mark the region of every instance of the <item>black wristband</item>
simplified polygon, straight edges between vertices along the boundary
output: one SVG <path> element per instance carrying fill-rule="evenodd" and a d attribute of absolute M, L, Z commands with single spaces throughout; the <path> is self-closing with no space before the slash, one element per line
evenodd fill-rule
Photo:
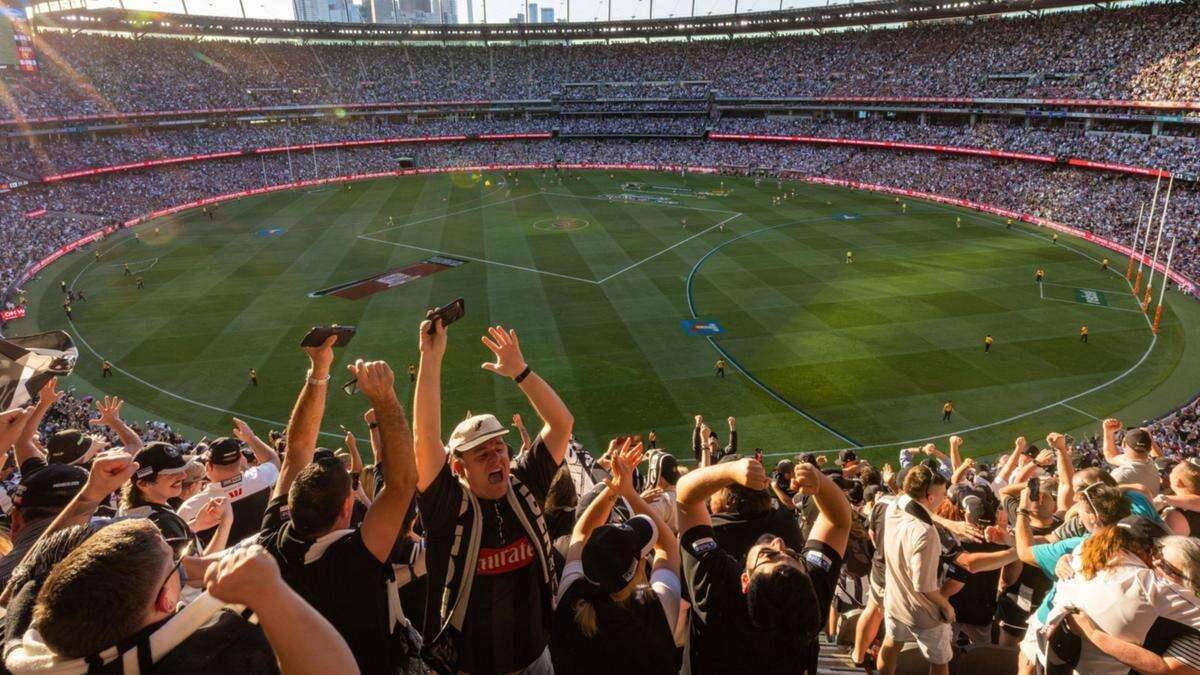
<path fill-rule="evenodd" d="M 514 381 L 518 384 L 522 383 L 528 376 L 532 372 L 530 367 L 527 365 L 523 371 L 514 377 Z"/>
<path fill-rule="evenodd" d="M 369 429 L 375 429 L 379 427 L 379 426 L 378 422 L 370 422 L 369 425 Z"/>

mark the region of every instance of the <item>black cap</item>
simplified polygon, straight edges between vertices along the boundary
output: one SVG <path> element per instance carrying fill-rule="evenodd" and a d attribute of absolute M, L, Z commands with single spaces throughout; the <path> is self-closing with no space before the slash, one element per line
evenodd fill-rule
<path fill-rule="evenodd" d="M 806 464 L 817 465 L 816 454 L 811 452 L 801 453 L 798 457 L 798 463 L 802 464 Z"/>
<path fill-rule="evenodd" d="M 859 460 L 855 451 L 850 449 L 842 449 L 839 453 L 838 463 L 843 465 L 850 462 Z"/>
<path fill-rule="evenodd" d="M 88 478 L 88 472 L 81 467 L 62 464 L 51 464 L 23 477 L 13 497 L 13 504 L 19 508 L 63 508 L 81 491 Z"/>
<path fill-rule="evenodd" d="M 241 456 L 241 447 L 240 443 L 237 439 L 226 437 L 220 437 L 208 443 L 208 449 L 207 458 L 210 463 L 222 466 L 234 464 L 238 462 Z"/>
<path fill-rule="evenodd" d="M 1124 444 L 1128 447 L 1140 453 L 1150 453 L 1152 446 L 1152 438 L 1149 432 L 1142 428 L 1136 428 L 1126 432 L 1124 439 Z"/>
<path fill-rule="evenodd" d="M 47 453 L 47 461 L 51 464 L 70 464 L 82 458 L 91 446 L 91 438 L 78 429 L 68 429 L 59 431 L 50 436 L 46 443 Z"/>
<path fill-rule="evenodd" d="M 139 464 L 139 468 L 134 476 L 135 480 L 154 480 L 159 474 L 168 475 L 186 472 L 187 461 L 177 447 L 168 443 L 155 441 L 143 446 L 134 457 L 134 461 Z"/>
<path fill-rule="evenodd" d="M 1133 534 L 1137 539 L 1145 541 L 1154 541 L 1173 534 L 1164 525 L 1160 523 L 1143 516 L 1133 515 L 1121 519 L 1116 526 L 1126 530 Z"/>
<path fill-rule="evenodd" d="M 612 594 L 626 588 L 636 575 L 637 567 L 652 548 L 657 538 L 657 530 L 652 520 L 644 515 L 639 515 L 621 524 L 607 524 L 596 528 L 586 542 L 582 554 L 582 563 L 585 576 L 607 593 Z"/>

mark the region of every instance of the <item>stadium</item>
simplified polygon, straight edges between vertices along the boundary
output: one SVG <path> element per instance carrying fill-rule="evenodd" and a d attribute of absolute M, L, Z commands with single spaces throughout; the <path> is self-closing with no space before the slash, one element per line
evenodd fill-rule
<path fill-rule="evenodd" d="M 0 561 L 7 599 L 37 579 L 8 628 L 4 666 L 16 674 L 87 661 L 172 672 L 681 672 L 1048 672 L 1064 659 L 1045 637 L 1071 623 L 1083 646 L 1059 673 L 1200 672 L 1199 534 L 1200 456 L 1200 8 L 1194 2 L 1084 3 L 1073 0 L 899 1 L 743 8 L 634 7 L 628 20 L 609 2 L 551 8 L 527 3 L 505 24 L 477 2 L 295 4 L 281 17 L 258 7 L 166 7 L 58 1 L 0 6 L 0 383 L 8 552 Z M 53 620 L 57 569 L 121 528 L 140 507 L 174 550 L 181 605 L 133 621 L 140 637 L 247 606 L 260 616 L 230 656 L 198 651 L 193 630 L 130 656 L 135 637 Z M 654 528 L 611 590 L 597 560 L 625 553 L 625 522 Z M 40 541 L 96 515 L 119 517 L 69 554 Z M 801 597 L 753 580 L 759 559 L 804 572 Z M 1123 593 L 1129 577 L 1148 588 L 1145 607 L 1087 608 L 1088 599 Z M 281 616 L 311 616 L 311 642 L 280 628 L 266 595 L 292 602 Z M 732 600 L 720 590 L 714 549 L 743 577 Z M 350 344 L 321 348 L 328 328 L 353 327 Z M 341 599 L 319 566 L 355 576 Z M 122 626 L 121 608 L 94 609 L 96 626 Z M 1092 486 L 1113 492 L 1116 506 L 1085 500 Z M 644 597 L 659 599 L 668 621 L 647 617 Z M 1143 562 L 1119 565 L 1089 541 Z M 872 570 L 850 570 L 856 540 Z M 338 531 L 331 555 L 305 553 Z M 504 461 L 482 457 L 498 440 L 508 443 Z M 930 579 L 912 561 L 941 557 Z M 563 609 L 595 604 L 599 620 Z M 49 510 L 21 505 L 44 491 Z M 1151 537 L 1132 517 L 1175 537 Z"/>

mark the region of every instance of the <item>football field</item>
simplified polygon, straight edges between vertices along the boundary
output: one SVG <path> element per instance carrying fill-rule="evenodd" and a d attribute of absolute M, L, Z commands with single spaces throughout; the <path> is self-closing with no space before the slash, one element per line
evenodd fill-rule
<path fill-rule="evenodd" d="M 62 328 L 75 335 L 82 358 L 69 384 L 85 394 L 115 393 L 144 413 L 210 436 L 227 434 L 234 412 L 263 432 L 285 421 L 307 366 L 297 343 L 310 326 L 331 323 L 358 326 L 358 336 L 338 356 L 341 365 L 358 358 L 389 360 L 406 406 L 412 400 L 407 366 L 417 360 L 416 326 L 426 308 L 464 297 L 467 315 L 452 327 L 444 381 L 446 430 L 469 410 L 536 418 L 515 386 L 479 369 L 490 354 L 478 340 L 489 324 L 516 328 L 529 364 L 557 389 L 576 416 L 576 435 L 593 450 L 612 434 L 657 432 L 663 447 L 689 458 L 691 417 L 702 413 L 725 436 L 724 417 L 737 416 L 745 451 L 760 447 L 770 456 L 859 446 L 867 457 L 894 457 L 897 447 L 960 433 L 971 455 L 1006 450 L 1018 433 L 1039 441 L 1051 430 L 1089 436 L 1111 414 L 1132 423 L 1185 402 L 1200 385 L 1189 373 L 1200 372 L 1200 303 L 1171 291 L 1157 337 L 1134 301 L 1124 277 L 1126 260 L 1091 244 L 1064 237 L 1056 245 L 1046 231 L 963 209 L 839 188 L 744 178 L 608 171 L 538 172 L 414 176 L 271 194 L 222 204 L 212 218 L 198 209 L 150 221 L 52 265 L 28 286 L 32 316 L 9 326 L 13 335 Z M 365 436 L 365 397 L 341 393 L 344 370 L 333 376 L 324 430 L 335 447 L 341 423 Z M 69 322 L 61 308 L 60 280 L 85 293 Z M 101 356 L 114 364 L 114 376 L 100 378 Z M 955 416 L 943 424 L 942 404 L 952 399 Z M 713 374 L 718 357 L 728 362 L 724 380 Z M 1044 284 L 1033 281 L 1038 266 L 1046 270 Z"/>

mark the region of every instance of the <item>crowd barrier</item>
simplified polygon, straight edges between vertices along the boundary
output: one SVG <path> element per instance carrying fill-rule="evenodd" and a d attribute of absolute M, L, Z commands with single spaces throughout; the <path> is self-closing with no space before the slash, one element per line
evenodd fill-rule
<path fill-rule="evenodd" d="M 456 106 L 487 106 L 499 104 L 530 103 L 549 103 L 549 99 L 495 100 L 467 100 L 401 101 L 378 103 L 349 103 L 162 110 L 154 111 L 130 111 L 100 114 L 65 116 L 21 117 L 0 120 L 0 127 L 50 123 L 72 123 L 164 118 L 183 116 L 302 112 L 306 111 L 375 110 Z M 1052 98 L 1042 99 L 1010 98 L 855 96 L 787 97 L 723 96 L 716 100 L 769 100 L 785 103 L 855 103 L 885 105 L 892 104 L 942 104 L 976 106 L 985 105 L 1035 107 L 1071 107 L 1140 110 L 1200 111 L 1200 101 L 1170 101 Z"/>
<path fill-rule="evenodd" d="M 506 171 L 559 169 L 576 170 L 639 170 L 715 174 L 721 170 L 716 167 L 673 165 L 584 163 L 531 163 L 527 164 L 498 164 L 452 167 L 437 167 L 397 170 L 299 181 L 256 188 L 204 198 L 162 209 L 126 221 L 120 225 L 107 226 L 61 248 L 27 269 L 19 278 L 20 285 L 61 257 L 120 229 L 131 227 L 151 219 L 228 201 L 286 190 L 338 184 L 382 178 L 463 172 Z M 1128 247 L 1094 234 L 1045 219 L 980 203 L 931 193 L 818 176 L 805 176 L 801 179 L 810 183 L 843 187 L 917 198 L 959 206 L 1008 218 L 1050 229 L 1087 240 L 1126 256 L 1137 255 Z M 1185 293 L 1196 295 L 1196 283 L 1172 270 L 1169 276 Z M 1165 271 L 1165 265 L 1146 259 L 1145 263 L 1161 273 Z"/>
<path fill-rule="evenodd" d="M 118 172 L 242 156 L 386 145 L 452 142 L 521 140 L 545 140 L 554 137 L 551 132 L 397 137 L 299 144 L 191 155 L 91 168 L 45 176 L 40 181 L 45 184 Z M 941 153 L 1053 164 L 1061 160 L 1053 156 L 980 148 L 847 138 L 760 134 L 739 134 L 708 132 L 708 139 L 722 141 L 792 143 L 820 144 L 882 149 Z M 1075 167 L 1153 177 L 1170 177 L 1170 173 L 1163 170 L 1072 158 L 1065 160 L 1067 164 Z"/>

